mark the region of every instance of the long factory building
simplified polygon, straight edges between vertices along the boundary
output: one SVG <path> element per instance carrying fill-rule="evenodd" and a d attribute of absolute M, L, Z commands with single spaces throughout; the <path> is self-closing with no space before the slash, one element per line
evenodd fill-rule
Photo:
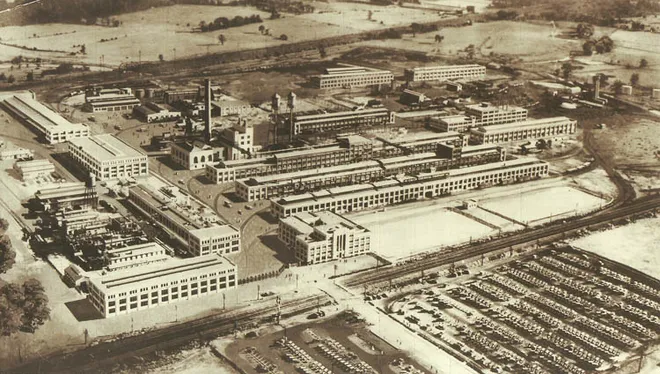
<path fill-rule="evenodd" d="M 280 218 L 303 212 L 314 212 L 329 210 L 339 214 L 379 207 L 426 198 L 431 198 L 470 189 L 486 187 L 499 184 L 511 183 L 541 178 L 548 175 L 549 163 L 532 159 L 516 159 L 499 163 L 493 163 L 465 168 L 424 174 L 412 177 L 395 178 L 373 183 L 340 187 L 316 192 L 290 196 L 278 199 L 271 199 L 271 215 Z"/>
<path fill-rule="evenodd" d="M 68 147 L 69 155 L 88 172 L 94 175 L 97 179 L 102 181 L 124 177 L 129 177 L 144 176 L 148 175 L 148 157 L 120 139 L 111 134 L 102 134 L 84 138 L 70 139 Z"/>
<path fill-rule="evenodd" d="M 235 182 L 236 193 L 242 199 L 249 202 L 300 193 L 316 191 L 320 189 L 374 182 L 393 176 L 403 174 L 420 174 L 462 166 L 504 161 L 506 158 L 505 151 L 502 147 L 491 145 L 468 147 L 441 146 L 448 149 L 442 153 L 445 157 L 438 157 L 437 153 L 424 153 L 367 161 L 345 165 L 281 174 L 239 180 Z"/>
<path fill-rule="evenodd" d="M 394 74 L 390 71 L 374 69 L 357 66 L 345 66 L 347 67 L 331 68 L 325 69 L 325 74 L 312 77 L 311 82 L 315 87 L 323 89 L 328 88 L 347 88 L 372 86 L 384 84 L 391 84 L 394 79 Z"/>
<path fill-rule="evenodd" d="M 203 256 L 184 259 L 171 259 L 152 264 L 108 272 L 107 274 L 90 277 L 88 298 L 97 310 L 106 318 L 152 308 L 182 301 L 224 292 L 237 286 L 237 270 L 235 264 L 217 254 Z"/>
<path fill-rule="evenodd" d="M 207 165 L 205 174 L 207 178 L 217 184 L 259 176 L 286 173 L 348 164 L 378 158 L 394 157 L 408 154 L 436 152 L 438 145 L 459 142 L 463 145 L 467 145 L 468 137 L 455 132 L 448 132 L 444 133 L 433 133 L 404 140 L 389 140 L 379 138 L 380 146 L 376 146 L 368 139 L 356 135 L 340 138 L 336 144 L 311 147 L 302 149 L 288 150 L 269 153 L 265 152 L 256 153 L 256 158 L 236 160 L 221 161 L 215 164 Z"/>
<path fill-rule="evenodd" d="M 481 103 L 479 104 L 467 105 L 465 108 L 465 114 L 435 118 L 431 120 L 429 127 L 438 131 L 444 132 L 448 131 L 465 132 L 472 128 L 483 126 L 487 126 L 524 121 L 528 119 L 528 111 L 523 108 L 515 106 L 495 106 L 488 103 Z"/>
<path fill-rule="evenodd" d="M 468 65 L 458 65 L 436 66 L 419 67 L 411 69 L 404 70 L 404 74 L 405 80 L 409 82 L 428 81 L 464 80 L 475 80 L 484 79 L 486 75 L 486 68 L 487 67 L 475 64 Z"/>
<path fill-rule="evenodd" d="M 74 124 L 36 100 L 33 92 L 21 92 L 8 95 L 0 95 L 0 104 L 11 114 L 21 121 L 35 129 L 39 134 L 43 136 L 47 143 L 52 144 L 61 143 L 76 138 L 84 138 L 90 135 L 89 128 L 83 124 Z"/>
<path fill-rule="evenodd" d="M 390 111 L 386 108 L 368 108 L 348 111 L 306 114 L 294 113 L 293 126 L 293 131 L 294 135 L 306 133 L 319 133 L 329 131 L 335 131 L 349 129 L 354 130 L 360 128 L 393 124 L 395 120 L 395 113 Z"/>
<path fill-rule="evenodd" d="M 566 117 L 554 117 L 548 118 L 485 127 L 470 130 L 470 137 L 476 142 L 482 144 L 489 144 L 516 141 L 528 139 L 543 138 L 559 136 L 563 136 L 575 133 L 577 126 L 577 121 L 571 119 Z"/>
<path fill-rule="evenodd" d="M 134 206 L 143 214 L 153 220 L 174 238 L 184 245 L 187 251 L 194 256 L 201 256 L 214 253 L 225 254 L 237 253 L 240 249 L 240 231 L 232 225 L 224 223 L 208 208 L 186 195 L 174 186 L 162 187 L 158 189 L 143 184 L 139 184 L 130 188 L 128 200 Z M 205 215 L 204 211 L 209 211 Z"/>

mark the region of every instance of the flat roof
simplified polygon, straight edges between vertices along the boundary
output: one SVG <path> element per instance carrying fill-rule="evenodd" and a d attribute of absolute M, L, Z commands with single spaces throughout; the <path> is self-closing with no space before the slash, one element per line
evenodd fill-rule
<path fill-rule="evenodd" d="M 110 272 L 104 275 L 90 277 L 90 281 L 100 290 L 105 294 L 111 291 L 118 292 L 128 288 L 136 288 L 136 283 L 143 287 L 152 284 L 158 284 L 165 280 L 170 280 L 171 276 L 175 274 L 182 277 L 196 275 L 202 270 L 211 270 L 215 268 L 221 270 L 234 269 L 235 265 L 225 258 L 216 254 L 207 255 L 184 259 L 171 259 L 157 263 Z"/>
<path fill-rule="evenodd" d="M 492 125 L 481 127 L 477 129 L 472 129 L 472 132 L 479 133 L 491 133 L 506 132 L 517 129 L 521 129 L 533 127 L 537 127 L 550 126 L 559 123 L 569 121 L 575 121 L 569 118 L 561 116 L 562 117 L 554 117 L 539 119 L 535 119 L 518 122 L 496 125 Z"/>
<path fill-rule="evenodd" d="M 135 254 L 136 255 L 162 251 L 166 251 L 161 245 L 155 242 L 148 242 L 129 246 L 125 247 L 115 248 L 111 248 L 106 250 L 106 254 L 113 258 L 117 258 L 131 255 Z"/>
<path fill-rule="evenodd" d="M 120 159 L 142 157 L 146 159 L 147 156 L 129 145 L 120 139 L 111 134 L 103 134 L 82 138 L 78 138 L 70 139 L 69 141 L 72 145 L 77 147 L 82 150 L 91 157 L 100 162 Z"/>
<path fill-rule="evenodd" d="M 367 171 L 371 169 L 381 169 L 379 162 L 374 160 L 368 160 L 355 163 L 297 171 L 295 172 L 276 174 L 263 176 L 259 176 L 241 180 L 240 182 L 249 186 L 272 184 L 276 184 L 280 182 L 307 179 L 316 179 L 324 175 L 340 176 L 346 173 L 351 174 L 357 171 Z"/>
<path fill-rule="evenodd" d="M 282 219 L 283 222 L 292 226 L 299 234 L 305 236 L 308 240 L 310 235 L 317 231 L 324 233 L 329 233 L 340 227 L 351 229 L 359 229 L 367 231 L 364 227 L 336 213 L 329 211 L 320 211 L 318 212 L 302 212 Z"/>
<path fill-rule="evenodd" d="M 484 102 L 484 103 L 466 105 L 466 110 L 469 110 L 481 113 L 486 112 L 498 111 L 499 112 L 508 112 L 523 111 L 527 112 L 527 110 L 521 107 L 508 105 L 506 106 L 496 106 L 489 103 Z"/>
<path fill-rule="evenodd" d="M 346 111 L 332 112 L 317 114 L 295 115 L 295 121 L 299 122 L 317 120 L 330 119 L 334 119 L 348 116 L 359 115 L 366 115 L 389 114 L 389 110 L 386 108 L 369 108 L 365 109 Z"/>
<path fill-rule="evenodd" d="M 462 123 L 471 122 L 472 118 L 468 116 L 462 115 L 455 115 L 451 116 L 447 116 L 438 118 L 437 120 L 444 123 L 449 124 L 458 124 Z"/>
<path fill-rule="evenodd" d="M 481 68 L 485 69 L 486 67 L 481 65 L 475 64 L 468 64 L 464 65 L 440 65 L 430 66 L 416 67 L 411 70 L 417 72 L 435 71 L 452 70 L 456 69 L 477 68 Z"/>
<path fill-rule="evenodd" d="M 34 122 L 37 126 L 50 132 L 53 131 L 57 132 L 64 131 L 76 130 L 87 127 L 83 124 L 74 124 L 70 122 L 63 117 L 44 105 L 25 94 L 20 94 L 8 97 L 4 100 L 4 104 L 14 110 L 19 112 L 28 119 Z"/>
<path fill-rule="evenodd" d="M 433 109 L 431 110 L 422 110 L 414 111 L 398 112 L 397 111 L 396 116 L 400 118 L 410 118 L 428 116 L 439 116 L 448 112 L 438 109 Z"/>

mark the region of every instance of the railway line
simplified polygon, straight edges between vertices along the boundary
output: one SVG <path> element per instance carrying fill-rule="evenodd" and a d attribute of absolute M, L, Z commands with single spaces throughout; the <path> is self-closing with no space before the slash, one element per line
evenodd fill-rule
<path fill-rule="evenodd" d="M 46 369 L 50 373 L 78 373 L 101 372 L 111 369 L 121 362 L 128 362 L 134 358 L 146 355 L 153 352 L 176 348 L 196 339 L 209 340 L 232 332 L 238 327 L 251 322 L 262 322 L 270 316 L 275 314 L 275 308 L 272 304 L 249 311 L 238 311 L 218 314 L 129 337 L 101 343 L 70 353 L 58 353 L 7 371 L 7 373 L 36 373 Z M 304 313 L 330 301 L 329 296 L 313 296 L 281 302 L 281 315 Z"/>

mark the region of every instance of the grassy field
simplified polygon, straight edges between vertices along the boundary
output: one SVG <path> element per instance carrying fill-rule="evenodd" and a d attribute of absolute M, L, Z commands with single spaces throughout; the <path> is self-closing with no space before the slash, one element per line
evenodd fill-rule
<path fill-rule="evenodd" d="M 208 53 L 274 46 L 288 42 L 279 40 L 280 34 L 286 34 L 290 42 L 355 33 L 366 30 L 381 29 L 398 25 L 438 20 L 437 12 L 403 8 L 395 6 L 380 7 L 364 4 L 342 3 L 315 3 L 316 13 L 296 16 L 288 15 L 278 20 L 268 21 L 269 14 L 249 7 L 177 5 L 117 16 L 122 25 L 116 28 L 67 24 L 54 24 L 8 27 L 0 28 L 3 43 L 41 50 L 52 50 L 61 52 L 45 52 L 22 49 L 5 45 L 0 46 L 0 60 L 8 60 L 17 55 L 99 64 L 102 55 L 106 65 L 117 66 L 124 62 L 139 61 L 157 61 L 161 53 L 165 60 Z M 219 17 L 247 16 L 258 13 L 264 21 L 263 25 L 271 30 L 271 36 L 265 36 L 260 33 L 256 24 L 204 33 L 192 33 L 191 29 L 203 21 L 210 22 Z M 67 53 L 80 50 L 72 45 L 85 44 L 87 54 L 71 56 Z M 227 40 L 223 46 L 218 41 L 219 34 L 224 34 Z M 373 10 L 372 21 L 367 20 L 368 10 Z M 100 39 L 118 39 L 105 42 Z"/>

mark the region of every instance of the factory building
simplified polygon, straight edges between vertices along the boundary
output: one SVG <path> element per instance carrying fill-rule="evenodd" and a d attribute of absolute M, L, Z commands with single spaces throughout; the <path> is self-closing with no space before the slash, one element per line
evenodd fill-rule
<path fill-rule="evenodd" d="M 149 265 L 110 272 L 104 275 L 90 277 L 88 298 L 97 310 L 106 318 L 165 305 L 177 302 L 219 293 L 235 288 L 237 283 L 237 270 L 235 265 L 225 258 L 218 255 L 209 255 L 185 259 L 172 259 Z"/>
<path fill-rule="evenodd" d="M 156 189 L 150 186 L 140 184 L 129 189 L 128 201 L 145 215 L 155 222 L 172 237 L 184 245 L 189 253 L 194 256 L 201 256 L 213 253 L 226 254 L 235 253 L 240 250 L 240 231 L 231 225 L 222 222 L 219 217 L 208 208 L 174 186 L 166 186 Z"/>
<path fill-rule="evenodd" d="M 482 144 L 486 144 L 499 143 L 539 138 L 546 138 L 566 135 L 575 133 L 577 126 L 577 121 L 564 117 L 554 117 L 548 118 L 491 126 L 472 129 L 470 133 L 472 139 L 476 142 Z"/>
<path fill-rule="evenodd" d="M 477 80 L 484 79 L 486 75 L 486 67 L 484 66 L 473 64 L 468 65 L 431 66 L 424 67 L 420 67 L 404 70 L 404 79 L 409 82 L 428 81 L 466 80 Z"/>
<path fill-rule="evenodd" d="M 177 164 L 188 170 L 197 170 L 205 168 L 207 165 L 211 165 L 221 159 L 224 148 L 217 148 L 207 145 L 200 141 L 186 141 L 182 142 L 175 142 L 171 144 L 170 154 L 173 161 Z"/>
<path fill-rule="evenodd" d="M 171 121 L 175 121 L 181 117 L 181 112 L 171 110 L 161 105 L 151 102 L 146 102 L 144 105 L 138 106 L 133 109 L 133 113 L 135 117 L 145 122 L 149 123 L 153 123 Z"/>
<path fill-rule="evenodd" d="M 494 185 L 512 183 L 535 179 L 547 176 L 549 166 L 546 162 L 528 159 L 518 159 L 499 163 L 494 163 L 446 171 L 442 171 L 410 177 L 400 177 L 369 184 L 353 185 L 297 195 L 271 200 L 271 214 L 280 218 L 303 212 L 314 212 L 329 210 L 340 214 L 401 203 L 409 201 L 446 195 L 470 189 L 487 187 Z"/>
<path fill-rule="evenodd" d="M 163 98 L 165 103 L 170 105 L 178 101 L 190 100 L 193 101 L 197 99 L 199 95 L 199 88 L 193 88 L 191 89 L 165 90 Z"/>
<path fill-rule="evenodd" d="M 372 141 L 360 136 L 350 136 L 338 139 L 336 144 L 271 152 L 264 152 L 256 153 L 254 158 L 223 161 L 206 167 L 206 177 L 216 183 L 223 183 L 256 176 L 291 172 L 352 163 L 370 159 L 373 147 Z"/>
<path fill-rule="evenodd" d="M 371 251 L 371 233 L 363 227 L 335 213 L 328 211 L 321 211 L 316 213 L 304 212 L 284 218 L 279 222 L 278 235 L 279 239 L 287 245 L 301 265 L 310 265 L 365 254 Z"/>
<path fill-rule="evenodd" d="M 330 113 L 308 114 L 295 113 L 293 121 L 293 134 L 296 135 L 304 133 L 316 133 L 346 129 L 355 130 L 359 128 L 378 126 L 393 124 L 395 120 L 395 113 L 390 111 L 385 108 L 368 108 L 348 111 Z"/>
<path fill-rule="evenodd" d="M 0 160 L 29 160 L 33 158 L 34 154 L 32 150 L 25 148 L 19 147 L 14 144 L 10 142 L 6 142 L 0 139 Z"/>
<path fill-rule="evenodd" d="M 382 158 L 395 157 L 410 154 L 436 152 L 439 144 L 457 144 L 463 146 L 467 146 L 468 142 L 468 137 L 457 132 L 446 132 L 442 133 L 438 133 L 416 134 L 412 137 L 402 139 L 390 140 L 380 137 L 376 139 L 382 143 L 373 149 L 373 158 Z"/>
<path fill-rule="evenodd" d="M 51 175 L 55 170 L 55 166 L 48 160 L 42 159 L 37 160 L 25 161 L 19 161 L 14 164 L 14 168 L 18 173 L 24 181 L 27 180 L 31 180 L 40 177 L 46 177 Z"/>
<path fill-rule="evenodd" d="M 491 162 L 505 161 L 505 152 L 502 147 L 487 145 L 471 147 L 456 147 L 452 145 L 438 146 L 452 151 L 442 152 L 444 157 L 438 157 L 436 153 L 422 153 L 383 159 L 364 161 L 357 163 L 303 171 L 250 178 L 236 181 L 235 186 L 236 194 L 242 199 L 249 202 L 294 194 L 316 191 L 320 189 L 375 182 L 389 177 L 403 174 L 414 175 L 460 167 L 478 165 Z"/>
<path fill-rule="evenodd" d="M 107 249 L 104 253 L 105 268 L 110 271 L 115 271 L 140 266 L 142 266 L 166 260 L 170 258 L 165 248 L 159 244 L 154 242 L 132 245 L 124 247 Z"/>
<path fill-rule="evenodd" d="M 254 153 L 254 130 L 252 125 L 247 123 L 247 120 L 243 119 L 244 120 L 239 120 L 239 124 L 222 130 L 219 141 L 227 144 L 225 159 L 228 160 L 235 160 L 249 158 L 250 155 Z"/>
<path fill-rule="evenodd" d="M 250 110 L 251 106 L 250 104 L 245 102 L 228 97 L 224 97 L 217 100 L 211 101 L 211 110 L 212 116 L 221 117 L 233 115 L 237 115 L 242 116 L 247 115 Z"/>
<path fill-rule="evenodd" d="M 382 84 L 391 85 L 394 79 L 393 72 L 357 66 L 347 65 L 346 66 L 337 68 L 329 68 L 325 69 L 325 74 L 312 77 L 311 82 L 314 87 L 322 89 L 329 88 L 350 88 L 357 87 L 378 86 Z"/>
<path fill-rule="evenodd" d="M 47 212 L 56 212 L 68 209 L 78 209 L 90 207 L 95 209 L 98 204 L 98 194 L 92 184 L 78 183 L 67 183 L 49 187 L 43 188 L 37 191 L 32 202 L 37 209 Z"/>
<path fill-rule="evenodd" d="M 123 177 L 129 177 L 144 176 L 148 175 L 148 156 L 133 148 L 122 140 L 110 134 L 103 134 L 85 138 L 79 138 L 70 140 L 68 148 L 69 155 L 87 171 L 92 174 L 99 180 L 103 181 Z"/>
<path fill-rule="evenodd" d="M 408 89 L 404 89 L 399 98 L 400 103 L 408 105 L 418 105 L 428 100 L 425 94 Z"/>
<path fill-rule="evenodd" d="M 140 100 L 135 97 L 130 88 L 115 88 L 111 89 L 97 89 L 86 92 L 85 99 L 85 104 L 83 105 L 83 109 L 90 112 L 95 112 L 131 111 L 140 105 Z"/>
<path fill-rule="evenodd" d="M 501 107 L 492 105 L 488 103 L 481 103 L 465 106 L 465 115 L 458 115 L 442 117 L 431 119 L 429 126 L 431 129 L 442 132 L 450 131 L 463 132 L 467 131 L 472 128 L 483 126 L 487 126 L 508 123 L 519 122 L 527 120 L 528 111 L 523 108 L 512 106 Z"/>
<path fill-rule="evenodd" d="M 30 92 L 14 94 L 0 97 L 0 104 L 11 114 L 26 124 L 34 128 L 40 135 L 44 137 L 47 143 L 52 144 L 62 143 L 71 139 L 87 137 L 90 133 L 88 127 L 83 124 L 73 124 L 47 107 L 35 100 L 33 93 Z"/>

